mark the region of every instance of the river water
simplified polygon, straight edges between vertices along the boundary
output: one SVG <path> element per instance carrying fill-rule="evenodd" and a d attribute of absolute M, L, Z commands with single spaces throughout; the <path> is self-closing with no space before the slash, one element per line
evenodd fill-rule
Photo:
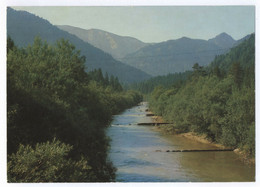
<path fill-rule="evenodd" d="M 234 152 L 166 152 L 166 150 L 185 149 L 213 149 L 217 147 L 190 140 L 186 138 L 172 135 L 164 135 L 161 133 L 156 131 L 150 126 L 138 126 L 137 123 L 146 122 L 152 122 L 151 117 L 145 117 L 145 111 L 147 108 L 147 103 L 142 103 L 142 106 L 137 106 L 127 110 L 122 114 L 114 116 L 111 126 L 107 130 L 107 135 L 111 138 L 109 156 L 114 165 L 117 169 L 116 177 L 116 181 L 121 182 L 211 182 L 226 182 L 255 181 L 255 167 L 244 164 Z M 157 150 L 161 150 L 161 152 L 155 151 Z"/>

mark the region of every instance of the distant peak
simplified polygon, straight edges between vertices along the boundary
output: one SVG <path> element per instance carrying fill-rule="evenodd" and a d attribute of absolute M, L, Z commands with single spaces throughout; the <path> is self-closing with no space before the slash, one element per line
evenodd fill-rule
<path fill-rule="evenodd" d="M 225 32 L 223 32 L 218 35 L 216 36 L 231 36 L 229 35 Z"/>
<path fill-rule="evenodd" d="M 183 36 L 185 37 L 181 37 L 180 39 L 190 39 L 190 38 Z"/>
<path fill-rule="evenodd" d="M 186 37 L 182 37 L 177 40 L 191 40 L 191 38 Z"/>
<path fill-rule="evenodd" d="M 234 40 L 231 36 L 224 32 L 222 32 L 222 33 L 213 38 L 208 40 L 209 42 L 213 43 L 222 48 L 228 48 L 233 46 L 236 41 L 237 40 Z"/>
<path fill-rule="evenodd" d="M 223 32 L 221 33 L 215 37 L 211 39 L 225 39 L 234 40 L 230 35 L 225 32 Z"/>

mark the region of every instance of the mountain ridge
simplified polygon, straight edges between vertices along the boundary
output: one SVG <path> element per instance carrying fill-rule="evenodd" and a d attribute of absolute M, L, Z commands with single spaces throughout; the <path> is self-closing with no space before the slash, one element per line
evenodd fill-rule
<path fill-rule="evenodd" d="M 134 52 L 143 47 L 149 45 L 149 44 L 143 42 L 133 37 L 127 36 L 122 36 L 106 31 L 99 29 L 85 29 L 77 27 L 66 25 L 57 25 L 57 27 L 74 35 L 86 42 L 87 42 L 100 49 L 110 54 L 116 59 L 120 59 L 124 57 L 127 54 Z"/>
<path fill-rule="evenodd" d="M 60 29 L 53 25 L 48 21 L 25 11 L 17 11 L 13 9 L 8 7 L 7 10 L 7 34 L 12 38 L 16 45 L 22 47 L 32 43 L 36 36 L 40 36 L 44 40 L 51 44 L 55 43 L 59 39 L 63 38 L 70 41 L 76 48 L 76 49 L 81 51 L 81 55 L 86 56 L 86 65 L 89 71 L 95 69 L 101 68 L 104 74 L 106 71 L 109 75 L 113 75 L 119 77 L 120 81 L 127 82 L 134 82 L 146 79 L 151 76 L 145 73 L 140 70 L 125 64 L 114 59 L 110 54 L 106 53 L 99 49 L 71 34 Z"/>
<path fill-rule="evenodd" d="M 187 70 L 191 70 L 193 65 L 196 63 L 198 63 L 203 66 L 208 65 L 212 61 L 213 61 L 215 56 L 227 53 L 229 49 L 237 45 L 238 41 L 234 40 L 231 36 L 224 32 L 211 39 L 207 40 L 199 39 L 193 39 L 186 37 L 182 37 L 177 39 L 169 40 L 144 47 L 133 53 L 126 55 L 122 60 L 122 62 L 142 70 L 147 73 L 154 76 L 161 75 L 166 75 L 170 73 L 174 73 L 183 72 Z M 243 38 L 239 42 L 243 41 L 246 37 Z"/>
<path fill-rule="evenodd" d="M 100 45 L 108 45 L 109 49 L 116 48 L 122 50 L 116 60 L 112 57 L 113 53 L 109 50 L 105 51 L 99 47 L 90 44 L 82 39 L 87 30 L 76 27 L 68 26 L 57 26 L 51 25 L 48 21 L 25 11 L 15 11 L 26 15 L 15 16 L 17 17 L 10 21 L 10 14 L 7 18 L 7 30 L 17 45 L 26 45 L 33 42 L 33 37 L 38 35 L 49 42 L 53 43 L 62 36 L 65 38 L 70 40 L 76 47 L 76 48 L 81 50 L 81 54 L 86 56 L 87 58 L 86 64 L 89 70 L 101 68 L 103 71 L 118 77 L 123 82 L 129 82 L 141 81 L 152 76 L 163 75 L 170 73 L 174 73 L 181 72 L 192 69 L 193 64 L 198 63 L 203 66 L 207 65 L 213 60 L 215 56 L 228 52 L 230 48 L 238 44 L 248 37 L 248 35 L 239 40 L 234 40 L 231 36 L 224 32 L 208 40 L 198 39 L 194 39 L 187 37 L 183 37 L 176 39 L 169 40 L 157 43 L 145 43 L 135 38 L 128 36 L 121 36 L 105 31 L 98 29 L 91 29 L 87 32 L 92 34 L 92 38 L 99 38 Z M 63 27 L 71 28 L 82 31 L 83 36 L 80 38 L 75 35 L 60 29 L 57 27 Z M 115 42 L 116 37 L 127 39 L 125 42 Z M 25 21 L 20 18 L 26 17 Z M 102 44 L 105 40 L 107 44 Z M 102 32 L 100 33 L 96 35 L 96 32 Z M 7 12 L 10 12 L 9 7 Z M 33 15 L 33 20 L 31 17 Z"/>

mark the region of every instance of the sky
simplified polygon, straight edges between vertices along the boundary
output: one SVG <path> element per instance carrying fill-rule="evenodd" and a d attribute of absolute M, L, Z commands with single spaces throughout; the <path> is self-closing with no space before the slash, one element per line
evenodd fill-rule
<path fill-rule="evenodd" d="M 171 39 L 175 39 L 183 37 L 187 37 L 197 39 L 210 39 L 223 32 L 225 32 L 230 35 L 236 40 L 254 32 L 255 32 L 255 10 L 254 6 L 113 6 L 61 6 L 57 7 L 39 6 L 33 7 L 11 7 L 17 10 L 24 10 L 48 20 L 51 24 L 58 25 L 68 25 L 88 29 L 94 28 L 104 30 L 118 35 L 134 37 L 144 42 L 161 42 Z"/>

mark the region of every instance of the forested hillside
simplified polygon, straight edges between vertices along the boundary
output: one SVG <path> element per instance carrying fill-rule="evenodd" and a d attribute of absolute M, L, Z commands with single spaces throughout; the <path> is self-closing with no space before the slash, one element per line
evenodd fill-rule
<path fill-rule="evenodd" d="M 85 57 L 80 55 L 73 45 L 66 40 L 62 39 L 51 45 L 38 38 L 34 40 L 33 44 L 25 48 L 17 47 L 10 37 L 8 38 L 7 47 L 7 122 L 8 182 L 83 182 L 114 181 L 115 177 L 115 169 L 107 158 L 107 151 L 109 143 L 104 131 L 109 124 L 113 115 L 133 105 L 135 105 L 142 100 L 142 96 L 134 91 L 124 92 L 116 77 L 103 76 L 101 70 L 95 70 L 89 73 L 85 73 Z"/>
<path fill-rule="evenodd" d="M 200 134 L 206 134 L 208 138 L 216 142 L 235 148 L 240 148 L 252 156 L 254 156 L 255 150 L 255 65 L 254 61 L 255 57 L 255 37 L 253 33 L 249 38 L 231 50 L 228 54 L 217 56 L 210 66 L 205 68 L 196 63 L 193 67 L 192 76 L 180 85 L 175 85 L 166 88 L 162 87 L 155 88 L 150 97 L 150 108 L 158 115 L 162 115 L 167 122 L 173 123 L 173 125 L 167 126 L 166 130 L 173 133 L 187 132 L 191 131 Z"/>
<path fill-rule="evenodd" d="M 7 8 L 7 34 L 13 39 L 17 46 L 21 47 L 25 47 L 28 45 L 33 43 L 35 37 L 39 36 L 44 40 L 53 45 L 57 40 L 63 38 L 70 41 L 77 49 L 81 51 L 81 55 L 85 55 L 87 59 L 86 64 L 86 71 L 91 71 L 95 69 L 101 68 L 103 72 L 107 72 L 110 76 L 111 75 L 115 76 L 119 78 L 121 82 L 135 82 L 144 80 L 151 77 L 151 76 L 138 69 L 135 68 L 116 60 L 110 55 L 84 41 L 73 35 L 65 31 L 61 30 L 44 19 L 24 11 L 17 11 L 11 8 Z"/>
<path fill-rule="evenodd" d="M 243 68 L 247 68 L 251 67 L 255 60 L 253 55 L 250 55 L 254 49 L 254 40 L 248 40 L 251 35 L 244 37 L 241 41 L 237 41 L 234 45 L 236 46 L 241 43 L 240 47 L 235 47 L 231 48 L 229 53 L 221 55 L 217 55 L 213 61 L 209 65 L 204 67 L 204 70 L 206 74 L 218 73 L 219 76 L 222 76 L 226 75 L 230 68 L 233 62 L 238 62 Z M 172 73 L 167 75 L 157 76 L 141 82 L 124 85 L 128 89 L 132 89 L 137 90 L 145 94 L 149 94 L 153 91 L 155 87 L 160 86 L 166 88 L 170 88 L 174 86 L 180 86 L 187 80 L 191 77 L 193 71 L 184 71 L 186 72 Z M 222 75 L 220 73 L 220 68 L 222 72 Z"/>
<path fill-rule="evenodd" d="M 249 68 L 253 66 L 255 61 L 255 55 L 252 54 L 254 54 L 255 46 L 254 34 L 251 35 L 251 36 L 247 38 L 244 42 L 240 43 L 239 46 L 232 48 L 228 54 L 222 55 L 216 56 L 216 57 L 213 62 L 209 65 L 209 69 L 213 70 L 213 72 L 215 68 L 218 68 L 222 70 L 226 73 L 229 71 L 233 63 L 236 62 L 240 64 L 241 68 L 245 69 Z"/>

